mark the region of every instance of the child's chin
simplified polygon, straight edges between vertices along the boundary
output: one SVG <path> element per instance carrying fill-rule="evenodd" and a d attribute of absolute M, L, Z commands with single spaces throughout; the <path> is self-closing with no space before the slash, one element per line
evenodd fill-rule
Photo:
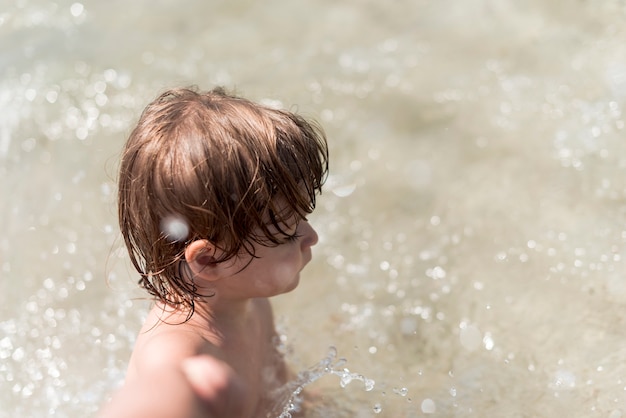
<path fill-rule="evenodd" d="M 300 274 L 298 273 L 290 285 L 291 286 L 288 286 L 284 293 L 286 293 L 294 290 L 299 284 L 300 278 Z"/>

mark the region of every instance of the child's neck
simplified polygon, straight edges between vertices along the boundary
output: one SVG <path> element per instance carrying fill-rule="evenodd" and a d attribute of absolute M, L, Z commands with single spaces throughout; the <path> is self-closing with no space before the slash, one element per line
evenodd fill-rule
<path fill-rule="evenodd" d="M 219 328 L 236 329 L 246 325 L 254 314 L 254 299 L 228 300 L 224 300 L 220 299 L 216 296 L 199 300 L 196 303 L 195 310 L 192 318 L 204 325 L 208 323 Z"/>

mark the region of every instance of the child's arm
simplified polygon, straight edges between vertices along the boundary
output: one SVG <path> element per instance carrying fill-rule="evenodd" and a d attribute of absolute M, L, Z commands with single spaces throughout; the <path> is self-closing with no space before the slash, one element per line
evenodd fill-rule
<path fill-rule="evenodd" d="M 240 381 L 226 364 L 210 356 L 202 355 L 186 359 L 179 368 L 165 368 L 151 373 L 147 373 L 124 386 L 104 409 L 98 418 L 141 418 L 145 417 L 158 418 L 169 418 L 173 417 L 186 418 L 201 418 L 242 417 L 241 399 L 245 399 L 245 391 Z"/>

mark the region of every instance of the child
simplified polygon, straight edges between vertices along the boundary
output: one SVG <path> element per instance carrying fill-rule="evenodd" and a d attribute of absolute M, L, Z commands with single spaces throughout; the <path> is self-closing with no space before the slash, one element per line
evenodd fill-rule
<path fill-rule="evenodd" d="M 202 94 L 191 88 L 166 91 L 145 109 L 127 143 L 121 159 L 118 202 L 120 227 L 133 264 L 141 276 L 139 282 L 156 301 L 138 337 L 129 365 L 125 385 L 103 412 L 106 417 L 174 417 L 193 416 L 216 417 L 263 417 L 281 413 L 282 405 L 276 405 L 271 396 L 287 379 L 287 369 L 277 346 L 277 339 L 269 297 L 291 291 L 298 285 L 299 273 L 311 258 L 311 248 L 319 238 L 305 218 L 313 210 L 328 170 L 328 149 L 323 131 L 316 125 L 290 112 L 269 108 L 229 94 L 219 88 Z"/>

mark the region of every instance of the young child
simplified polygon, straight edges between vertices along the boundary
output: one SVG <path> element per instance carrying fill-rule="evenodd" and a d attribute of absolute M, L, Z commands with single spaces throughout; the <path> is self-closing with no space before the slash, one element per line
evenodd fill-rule
<path fill-rule="evenodd" d="M 124 149 L 120 166 L 118 203 L 120 227 L 133 264 L 141 276 L 139 282 L 156 301 L 139 335 L 130 361 L 125 384 L 103 412 L 102 417 L 263 417 L 282 412 L 282 405 L 276 405 L 271 396 L 288 378 L 284 360 L 277 349 L 277 339 L 269 297 L 291 291 L 298 285 L 300 272 L 311 259 L 311 248 L 319 238 L 305 218 L 313 210 L 328 170 L 328 151 L 324 133 L 318 126 L 291 112 L 271 108 L 228 94 L 221 87 L 208 92 L 199 92 L 194 89 L 173 89 L 162 94 L 144 110 Z"/>

